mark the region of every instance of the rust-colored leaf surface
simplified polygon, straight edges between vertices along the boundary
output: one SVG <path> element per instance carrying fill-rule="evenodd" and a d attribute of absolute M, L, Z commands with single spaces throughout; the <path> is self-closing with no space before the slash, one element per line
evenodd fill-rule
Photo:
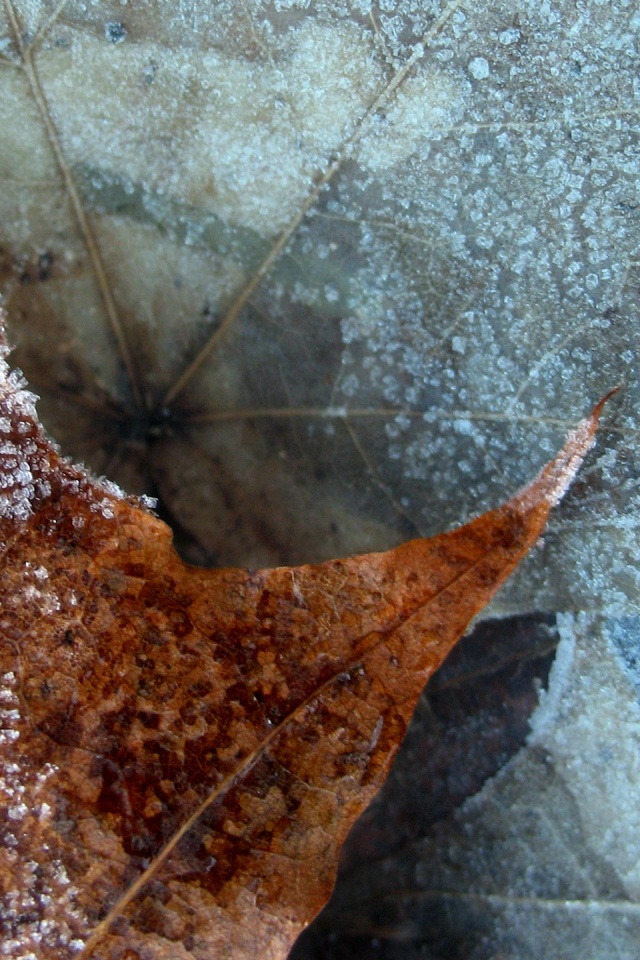
<path fill-rule="evenodd" d="M 41 432 L 31 396 L 2 361 L 0 388 L 0 811 L 1 956 L 28 960 L 178 960 L 284 958 L 295 937 L 324 903 L 332 887 L 340 847 L 351 824 L 373 796 L 389 768 L 423 686 L 468 624 L 539 536 L 551 507 L 562 495 L 591 442 L 601 405 L 576 429 L 555 461 L 507 504 L 448 534 L 407 543 L 391 551 L 298 568 L 203 570 L 187 567 L 174 552 L 170 530 L 143 506 L 63 460 Z"/>

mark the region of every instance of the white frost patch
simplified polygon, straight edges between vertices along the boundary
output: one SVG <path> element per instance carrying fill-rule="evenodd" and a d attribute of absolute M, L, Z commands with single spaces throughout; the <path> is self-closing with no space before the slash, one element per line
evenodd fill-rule
<path fill-rule="evenodd" d="M 81 43 L 74 43 L 74 58 L 50 49 L 42 66 L 44 83 L 66 125 L 68 161 L 120 172 L 126 178 L 211 211 L 227 221 L 247 226 L 270 237 L 285 225 L 309 189 L 315 172 L 326 163 L 326 156 L 341 143 L 355 117 L 361 113 L 385 80 L 381 67 L 371 55 L 371 45 L 366 32 L 345 22 L 326 25 L 307 20 L 288 34 L 286 54 L 272 61 L 224 56 L 222 47 L 204 51 L 176 44 L 172 50 L 151 42 L 109 44 L 83 30 Z M 90 74 L 93 79 L 93 95 L 83 102 L 84 115 L 80 118 L 73 90 Z M 150 157 L 147 148 L 148 131 L 162 128 L 166 135 Z M 162 63 L 151 83 L 143 80 L 144 64 Z"/>
<path fill-rule="evenodd" d="M 471 75 L 477 80 L 486 79 L 490 74 L 490 67 L 488 61 L 483 57 L 476 57 L 470 61 L 468 69 Z"/>
<path fill-rule="evenodd" d="M 630 899 L 640 899 L 640 808 L 637 801 L 637 789 L 640 782 L 640 703 L 613 644 L 605 633 L 599 633 L 597 622 L 583 614 L 559 616 L 558 626 L 561 639 L 548 688 L 531 720 L 530 745 L 542 747 L 551 756 L 578 808 L 583 826 L 593 850 L 612 866 L 623 882 Z"/>
<path fill-rule="evenodd" d="M 35 407 L 36 397 L 27 390 L 21 374 L 10 372 L 5 358 L 7 351 L 3 346 L 0 351 L 0 520 L 24 522 L 33 514 L 34 504 L 53 495 L 50 479 L 53 470 L 49 452 L 49 446 L 42 435 Z M 93 490 L 84 491 L 76 471 L 86 475 L 84 468 L 69 464 L 71 473 L 64 476 L 66 491 L 72 495 L 82 495 L 89 500 L 91 509 L 111 520 L 115 515 L 111 499 L 122 499 L 127 495 L 114 483 L 105 479 L 93 480 Z M 48 572 L 42 566 L 32 572 L 41 581 L 48 579 Z M 55 598 L 49 603 L 49 612 L 53 612 L 60 607 Z"/>
<path fill-rule="evenodd" d="M 102 477 L 97 482 L 100 488 L 116 499 L 126 499 L 126 493 L 114 482 L 106 478 Z"/>
<path fill-rule="evenodd" d="M 380 172 L 390 167 L 406 161 L 418 147 L 428 150 L 427 141 L 440 131 L 450 128 L 460 116 L 463 106 L 463 96 L 450 79 L 436 69 L 422 68 L 416 76 L 406 81 L 384 113 L 384 120 L 374 120 L 371 131 L 358 148 L 358 160 L 372 172 Z"/>
<path fill-rule="evenodd" d="M 531 733 L 529 739 L 530 743 L 542 742 L 543 738 L 550 732 L 558 721 L 562 703 L 566 696 L 569 688 L 572 669 L 574 665 L 575 647 L 575 638 L 571 630 L 562 630 L 565 622 L 571 623 L 572 618 L 558 615 L 557 621 L 563 637 L 562 641 L 558 646 L 549 679 L 548 689 L 539 691 L 539 706 L 530 719 Z"/>
<path fill-rule="evenodd" d="M 22 587 L 16 590 L 6 601 L 7 605 L 17 607 L 22 611 L 27 605 L 31 608 L 30 612 L 32 616 L 40 617 L 49 616 L 61 610 L 62 606 L 60 599 L 54 591 L 41 589 L 32 583 L 27 583 Z M 29 576 L 31 571 L 25 570 L 25 576 Z M 44 581 L 38 580 L 40 586 Z"/>
<path fill-rule="evenodd" d="M 568 437 L 565 445 L 569 451 L 564 455 L 558 458 L 556 465 L 556 483 L 552 491 L 548 494 L 547 499 L 553 507 L 558 504 L 571 484 L 587 452 L 595 444 L 595 436 L 589 436 L 592 426 L 591 419 L 583 419 Z"/>
<path fill-rule="evenodd" d="M 507 46 L 517 42 L 520 38 L 521 34 L 520 30 L 513 28 L 509 28 L 499 32 L 498 39 L 502 45 Z"/>
<path fill-rule="evenodd" d="M 15 728 L 16 723 L 19 719 L 19 700 L 15 692 L 16 682 L 16 675 L 12 672 L 6 672 L 0 679 L 0 742 L 2 737 L 7 731 L 16 734 L 12 739 L 19 737 L 19 732 Z M 15 773 L 17 769 L 14 764 L 10 764 L 10 772 Z"/>
<path fill-rule="evenodd" d="M 593 422 L 591 418 L 584 418 L 567 437 L 563 449 L 553 462 L 553 469 L 544 482 L 543 494 L 548 504 L 552 507 L 556 506 L 562 499 L 575 477 L 588 451 L 595 444 L 595 437 L 593 433 Z M 517 493 L 517 499 L 523 509 L 527 510 L 540 499 L 540 478 L 539 476 Z M 548 469 L 544 467 L 543 473 Z"/>
<path fill-rule="evenodd" d="M 99 513 L 106 519 L 113 519 L 115 515 L 111 501 L 106 496 L 99 501 L 92 501 L 90 504 L 90 508 L 92 512 Z"/>
<path fill-rule="evenodd" d="M 64 864 L 52 857 L 43 856 L 40 863 L 22 859 L 17 854 L 20 844 L 18 838 L 36 834 L 46 840 L 47 834 L 54 831 L 52 806 L 44 799 L 51 780 L 60 773 L 54 764 L 47 763 L 35 771 L 22 756 L 19 747 L 21 717 L 17 675 L 11 671 L 0 676 L 0 809 L 5 811 L 6 819 L 0 840 L 0 873 L 11 878 L 11 884 L 2 897 L 0 905 L 3 922 L 3 938 L 0 947 L 0 956 L 18 960 L 54 955 L 70 946 L 75 951 L 80 943 L 78 932 L 87 926 L 74 904 L 78 891 L 70 882 Z"/>
<path fill-rule="evenodd" d="M 331 419 L 344 419 L 348 414 L 348 408 L 344 405 L 340 406 L 327 406 L 322 412 L 323 417 Z"/>
<path fill-rule="evenodd" d="M 27 390 L 22 376 L 16 372 L 10 372 L 4 357 L 7 351 L 4 347 L 0 352 L 0 519 L 24 521 L 31 515 L 34 497 L 44 496 L 33 471 L 45 470 L 48 465 L 46 459 L 33 440 L 26 439 L 15 442 L 12 435 L 13 425 L 20 436 L 25 436 L 32 427 L 27 420 L 36 418 L 35 407 L 36 397 Z"/>

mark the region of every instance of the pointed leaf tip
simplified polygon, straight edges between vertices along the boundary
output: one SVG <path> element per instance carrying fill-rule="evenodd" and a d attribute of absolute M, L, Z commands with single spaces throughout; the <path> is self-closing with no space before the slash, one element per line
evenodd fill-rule
<path fill-rule="evenodd" d="M 543 498 L 550 508 L 556 506 L 563 497 L 571 484 L 586 455 L 595 442 L 595 435 L 603 409 L 608 400 L 621 389 L 619 385 L 612 389 L 599 400 L 587 417 L 583 418 L 568 435 L 562 448 L 556 457 L 543 468 L 535 479 L 524 487 L 514 499 L 526 510 L 535 502 L 539 503 Z"/>

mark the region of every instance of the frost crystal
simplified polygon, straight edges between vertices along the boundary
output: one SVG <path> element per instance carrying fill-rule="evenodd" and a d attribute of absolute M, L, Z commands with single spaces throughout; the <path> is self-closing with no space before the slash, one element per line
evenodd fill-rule
<path fill-rule="evenodd" d="M 52 496 L 52 482 L 56 469 L 49 452 L 50 446 L 44 442 L 35 407 L 36 397 L 26 389 L 21 374 L 10 372 L 5 359 L 6 347 L 0 357 L 0 518 L 22 523 L 32 515 L 35 503 L 44 501 Z M 100 501 L 91 500 L 90 508 L 111 520 L 115 515 L 112 504 L 113 498 L 122 499 L 126 494 L 114 482 L 104 479 L 95 482 L 106 494 Z M 60 484 L 70 492 L 79 493 L 85 472 L 83 467 L 74 467 L 65 461 L 61 461 L 56 475 Z M 38 580 L 45 580 L 49 573 L 41 566 L 33 572 Z M 56 608 L 57 598 L 51 598 L 52 610 Z"/>
<path fill-rule="evenodd" d="M 34 450 L 30 444 L 21 442 L 17 443 L 12 439 L 12 422 L 35 416 L 35 397 L 25 389 L 21 377 L 14 373 L 10 373 L 3 357 L 0 361 L 0 518 L 22 521 L 27 519 L 32 509 L 32 502 L 37 493 L 32 471 Z M 41 458 L 40 462 L 44 467 L 44 462 Z"/>
<path fill-rule="evenodd" d="M 19 881 L 4 899 L 3 934 L 0 955 L 16 960 L 26 960 L 40 956 L 42 947 L 60 951 L 70 941 L 72 924 L 76 931 L 83 921 L 72 901 L 77 892 L 69 880 L 62 864 L 54 861 L 40 863 L 24 862 L 18 866 L 11 849 L 16 845 L 14 832 L 22 834 L 46 831 L 52 820 L 53 812 L 49 804 L 42 801 L 42 795 L 50 780 L 60 774 L 56 766 L 46 762 L 39 771 L 21 763 L 19 753 L 14 751 L 20 736 L 19 726 L 22 721 L 18 694 L 18 680 L 14 672 L 6 672 L 0 678 L 0 807 L 6 811 L 7 822 L 0 838 L 0 868 Z"/>

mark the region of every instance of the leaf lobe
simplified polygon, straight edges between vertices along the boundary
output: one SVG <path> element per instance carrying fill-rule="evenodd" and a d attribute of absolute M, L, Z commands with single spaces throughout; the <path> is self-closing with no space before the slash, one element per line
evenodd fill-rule
<path fill-rule="evenodd" d="M 0 452 L 6 507 L 0 530 L 6 546 L 1 574 L 5 632 L 1 668 L 16 737 L 5 737 L 4 768 L 18 772 L 21 801 L 5 825 L 10 836 L 0 873 L 23 907 L 6 911 L 7 938 L 43 958 L 81 955 L 86 958 L 245 956 L 281 957 L 330 892 L 338 853 L 351 823 L 373 795 L 387 771 L 424 684 L 473 617 L 532 544 L 591 441 L 601 406 L 576 430 L 557 459 L 509 503 L 448 534 L 410 542 L 388 552 L 291 569 L 203 571 L 185 566 L 174 553 L 168 528 L 140 507 L 62 460 L 40 431 L 30 401 L 14 378 L 5 381 L 1 398 L 5 445 Z M 49 925 L 43 938 L 43 918 L 25 920 L 27 903 L 36 904 Z M 24 864 L 38 863 L 38 883 Z M 20 858 L 8 855 L 17 842 Z"/>

